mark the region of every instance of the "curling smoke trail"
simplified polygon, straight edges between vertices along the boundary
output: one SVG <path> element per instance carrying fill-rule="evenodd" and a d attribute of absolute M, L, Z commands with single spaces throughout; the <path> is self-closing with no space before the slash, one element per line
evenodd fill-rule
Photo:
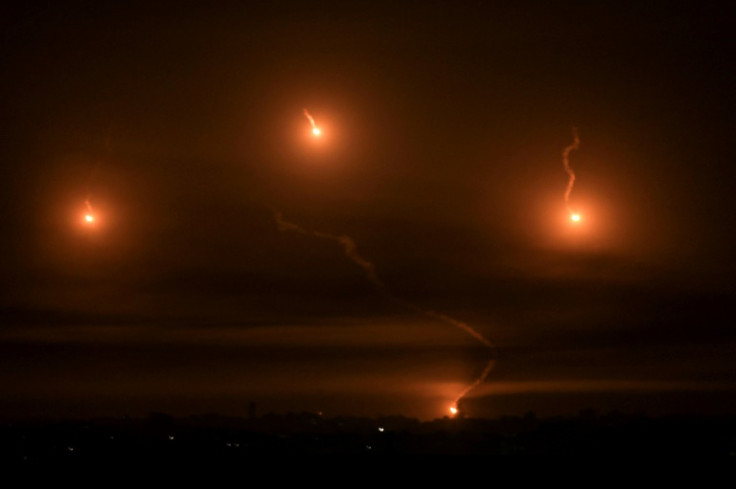
<path fill-rule="evenodd" d="M 480 375 L 473 383 L 466 387 L 454 401 L 450 411 L 457 414 L 458 402 L 470 392 L 484 382 L 495 365 L 495 347 L 489 340 L 468 324 L 441 313 L 422 308 L 391 294 L 376 273 L 374 264 L 360 255 L 357 250 L 357 245 L 353 239 L 345 235 L 338 235 L 308 230 L 298 224 L 285 220 L 282 213 L 274 208 L 270 208 L 279 230 L 283 232 L 291 232 L 336 242 L 341 246 L 346 257 L 362 269 L 366 277 L 386 299 L 416 313 L 454 327 L 461 330 L 481 343 L 491 351 L 492 357 L 489 361 Z"/>
<path fill-rule="evenodd" d="M 573 139 L 573 143 L 564 148 L 562 155 L 564 168 L 569 177 L 568 182 L 564 196 L 564 200 L 567 210 L 571 215 L 575 215 L 569 205 L 569 198 L 575 182 L 576 176 L 569 163 L 570 152 L 579 150 L 580 142 L 577 129 L 578 128 L 572 127 Z"/>
<path fill-rule="evenodd" d="M 483 383 L 495 365 L 495 359 L 492 358 L 486 365 L 484 369 L 478 378 L 471 384 L 466 387 L 456 398 L 453 403 L 454 411 L 456 413 L 458 409 L 458 403 L 470 392 Z"/>
<path fill-rule="evenodd" d="M 294 223 L 285 220 L 281 212 L 272 208 L 271 210 L 278 227 L 281 232 L 294 232 L 300 234 L 337 242 L 342 248 L 346 256 L 354 263 L 362 269 L 367 279 L 383 294 L 390 297 L 383 282 L 379 279 L 375 272 L 375 266 L 369 261 L 360 256 L 357 252 L 357 246 L 351 237 L 344 235 L 337 235 L 315 231 L 310 231 Z"/>
<path fill-rule="evenodd" d="M 314 119 L 311 115 L 306 108 L 302 110 L 305 116 L 309 121 L 311 125 L 312 129 L 312 133 L 316 136 L 318 136 L 321 134 L 321 130 L 317 127 Z"/>

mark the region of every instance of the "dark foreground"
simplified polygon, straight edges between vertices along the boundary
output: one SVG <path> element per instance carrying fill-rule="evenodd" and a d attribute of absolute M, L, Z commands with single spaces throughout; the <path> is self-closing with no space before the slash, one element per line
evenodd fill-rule
<path fill-rule="evenodd" d="M 62 462 L 66 463 L 195 461 L 199 464 L 246 461 L 262 456 L 341 454 L 368 456 L 395 455 L 535 455 L 603 457 L 720 457 L 736 455 L 736 416 L 715 417 L 685 416 L 655 418 L 617 414 L 597 415 L 592 412 L 582 412 L 579 416 L 539 419 L 532 415 L 491 420 L 479 419 L 440 419 L 428 422 L 401 417 L 363 418 L 326 418 L 310 413 L 265 416 L 253 419 L 228 418 L 213 415 L 184 418 L 174 418 L 164 414 L 152 414 L 146 419 L 100 419 L 81 421 L 41 421 L 4 423 L 0 431 L 0 455 L 5 463 L 29 464 Z"/>

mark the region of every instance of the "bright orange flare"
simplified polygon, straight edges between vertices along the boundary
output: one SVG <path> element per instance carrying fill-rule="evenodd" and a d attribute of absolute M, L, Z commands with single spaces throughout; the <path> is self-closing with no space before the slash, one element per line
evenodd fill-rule
<path fill-rule="evenodd" d="M 451 406 L 449 409 L 450 412 L 453 416 L 457 414 L 458 412 L 458 410 L 456 406 Z"/>
<path fill-rule="evenodd" d="M 321 130 L 318 128 L 316 127 L 312 129 L 312 132 L 314 136 L 320 136 L 321 134 Z"/>
<path fill-rule="evenodd" d="M 578 222 L 581 220 L 581 216 L 580 215 L 575 213 L 576 214 L 571 214 L 571 216 L 570 217 L 573 222 Z"/>
<path fill-rule="evenodd" d="M 84 218 L 86 222 L 90 223 L 94 222 L 95 219 L 93 215 L 91 214 L 86 214 Z"/>

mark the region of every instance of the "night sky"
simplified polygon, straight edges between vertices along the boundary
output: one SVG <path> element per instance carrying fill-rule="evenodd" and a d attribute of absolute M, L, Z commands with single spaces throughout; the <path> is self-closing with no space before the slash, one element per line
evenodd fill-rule
<path fill-rule="evenodd" d="M 154 2 L 45 2 L 2 6 L 0 161 L 0 417 L 143 415 L 149 412 L 246 414 L 252 400 L 260 412 L 319 411 L 331 415 L 401 414 L 426 419 L 444 416 L 452 400 L 479 375 L 491 355 L 497 359 L 492 373 L 463 403 L 468 415 L 567 414 L 586 408 L 652 413 L 736 413 L 735 226 L 734 171 L 736 7 L 725 2 L 533 2 Z M 360 256 L 371 262 L 390 296 L 467 323 L 495 345 L 493 352 L 465 332 L 386 298 L 334 241 L 279 229 L 271 209 L 307 230 L 352 237 Z M 567 179 L 561 155 L 576 127 L 582 144 L 569 158 L 577 177 L 569 202 L 584 218 L 571 224 L 563 199 Z M 323 137 L 312 138 L 305 108 L 313 115 Z M 86 198 L 96 213 L 93 226 L 83 223 Z"/>

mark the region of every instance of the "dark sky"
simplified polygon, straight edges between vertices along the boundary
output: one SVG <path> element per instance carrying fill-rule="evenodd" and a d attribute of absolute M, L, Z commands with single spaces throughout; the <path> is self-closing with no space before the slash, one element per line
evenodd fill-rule
<path fill-rule="evenodd" d="M 351 236 L 393 296 L 468 323 L 496 345 L 496 365 L 486 382 L 467 397 L 466 410 L 474 415 L 573 413 L 584 407 L 651 412 L 736 412 L 733 250 L 736 244 L 734 178 L 736 8 L 723 2 L 547 2 L 237 2 L 48 2 L 2 6 L 0 161 L 0 273 L 0 416 L 122 415 L 150 412 L 246 414 L 248 401 L 257 401 L 260 411 L 322 411 L 328 414 L 400 414 L 430 418 L 444 415 L 451 400 L 477 377 L 490 356 L 487 348 L 460 330 L 387 300 L 334 241 L 279 230 L 269 208 L 309 230 Z M 570 225 L 563 198 L 567 180 L 561 156 L 575 126 L 582 144 L 570 159 L 577 176 L 570 203 L 584 215 L 580 225 Z M 323 130 L 323 138 L 311 138 L 305 107 Z M 81 222 L 88 197 L 98 220 L 91 227 Z"/>

